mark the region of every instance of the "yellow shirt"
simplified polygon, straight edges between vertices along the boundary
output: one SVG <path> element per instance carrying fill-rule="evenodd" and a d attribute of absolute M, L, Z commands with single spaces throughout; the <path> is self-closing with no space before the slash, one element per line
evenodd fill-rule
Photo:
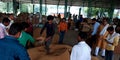
<path fill-rule="evenodd" d="M 109 43 L 107 44 L 106 49 L 107 50 L 115 51 L 114 50 L 115 46 L 119 45 L 118 44 L 119 38 L 119 36 L 116 36 L 113 41 L 113 45 L 109 45 Z"/>

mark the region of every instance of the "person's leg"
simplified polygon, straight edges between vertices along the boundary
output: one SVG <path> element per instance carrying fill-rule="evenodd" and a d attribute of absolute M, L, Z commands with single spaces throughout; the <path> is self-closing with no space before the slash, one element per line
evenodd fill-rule
<path fill-rule="evenodd" d="M 95 55 L 97 56 L 98 55 L 101 44 L 101 40 L 99 38 L 98 41 L 96 45 L 98 46 L 95 48 Z"/>
<path fill-rule="evenodd" d="M 109 51 L 109 60 L 113 60 L 113 51 Z"/>
<path fill-rule="evenodd" d="M 47 55 L 50 51 L 50 48 L 49 48 L 52 41 L 52 37 L 46 41 L 45 42 L 45 48 L 47 52 Z"/>
<path fill-rule="evenodd" d="M 106 50 L 105 55 L 105 60 L 110 60 L 108 59 L 109 57 L 108 53 L 109 54 L 108 50 Z"/>
<path fill-rule="evenodd" d="M 110 51 L 106 50 L 105 55 L 105 60 L 113 60 L 113 51 Z"/>
<path fill-rule="evenodd" d="M 102 52 L 101 56 L 105 56 L 105 50 L 106 44 L 105 40 L 102 40 Z"/>
<path fill-rule="evenodd" d="M 62 44 L 63 42 L 65 31 L 61 31 L 60 34 L 59 42 L 57 43 Z"/>

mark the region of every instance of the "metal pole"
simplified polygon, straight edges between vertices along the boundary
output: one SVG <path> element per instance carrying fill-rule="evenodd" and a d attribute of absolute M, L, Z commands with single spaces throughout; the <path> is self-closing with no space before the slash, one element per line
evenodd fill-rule
<path fill-rule="evenodd" d="M 79 8 L 79 17 L 81 14 L 81 8 Z"/>
<path fill-rule="evenodd" d="M 16 0 L 13 0 L 13 13 L 16 14 L 16 6 L 15 8 L 16 5 L 15 4 Z"/>
<path fill-rule="evenodd" d="M 42 16 L 42 0 L 39 0 L 40 8 L 40 13 Z"/>
<path fill-rule="evenodd" d="M 35 1 L 31 0 L 31 2 L 33 5 L 33 14 L 34 12 L 34 2 Z"/>
<path fill-rule="evenodd" d="M 113 22 L 112 21 L 114 11 L 114 7 L 115 3 L 114 5 L 114 0 L 111 0 L 110 8 L 109 11 L 108 10 L 110 20 L 109 23 Z"/>
<path fill-rule="evenodd" d="M 7 2 L 7 14 L 9 11 L 9 2 Z"/>
<path fill-rule="evenodd" d="M 47 5 L 46 0 L 45 1 L 45 14 L 46 16 L 47 9 Z"/>
<path fill-rule="evenodd" d="M 20 12 L 22 12 L 22 2 L 20 2 Z"/>
<path fill-rule="evenodd" d="M 64 18 L 67 18 L 67 6 L 68 0 L 65 0 L 65 4 L 64 13 Z"/>
<path fill-rule="evenodd" d="M 92 10 L 91 5 L 92 1 L 90 0 L 88 2 L 88 6 L 87 17 L 90 18 L 91 16 L 91 12 Z"/>
<path fill-rule="evenodd" d="M 58 15 L 58 11 L 60 0 L 58 0 L 57 9 L 57 13 Z"/>
<path fill-rule="evenodd" d="M 70 16 L 70 10 L 73 3 L 73 0 L 70 0 L 70 5 L 68 9 L 68 16 Z"/>

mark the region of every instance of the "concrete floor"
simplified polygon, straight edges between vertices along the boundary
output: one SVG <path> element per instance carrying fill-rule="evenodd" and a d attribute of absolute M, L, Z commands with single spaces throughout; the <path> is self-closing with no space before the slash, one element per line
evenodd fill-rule
<path fill-rule="evenodd" d="M 56 51 L 58 52 L 51 54 L 53 55 L 47 55 L 46 56 L 45 51 L 43 47 L 41 48 L 42 47 L 31 48 L 33 49 L 28 49 L 29 54 L 31 58 L 31 60 L 69 60 L 69 55 L 70 55 L 68 51 L 66 51 L 70 49 L 71 46 L 71 49 L 73 45 L 74 46 L 77 42 L 77 36 L 78 32 L 73 30 L 69 30 L 65 35 L 63 43 L 65 44 L 63 45 L 57 45 L 57 44 L 53 46 L 52 50 L 53 49 L 55 52 Z M 64 46 L 66 49 L 66 44 L 67 46 L 67 50 L 63 50 L 65 52 L 59 56 L 55 57 L 57 56 L 51 56 L 54 55 L 59 54 L 57 53 L 61 51 L 62 51 L 62 50 Z M 118 54 L 119 50 L 118 52 L 114 54 L 114 60 L 119 60 L 120 56 L 119 52 Z M 104 60 L 102 57 L 98 56 L 97 57 L 93 56 L 93 58 L 96 58 L 92 60 Z M 53 43 L 57 42 L 59 34 L 58 36 L 58 32 L 57 34 L 56 32 L 55 37 L 58 37 L 53 40 L 57 40 Z M 55 49 L 55 50 L 54 49 L 56 47 L 62 49 L 59 51 Z M 120 49 L 119 45 L 117 48 L 118 49 L 119 48 Z M 63 58 L 64 57 L 66 58 Z"/>

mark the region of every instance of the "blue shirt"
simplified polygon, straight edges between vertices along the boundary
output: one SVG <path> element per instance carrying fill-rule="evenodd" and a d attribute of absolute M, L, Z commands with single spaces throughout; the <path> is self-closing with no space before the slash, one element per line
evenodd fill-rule
<path fill-rule="evenodd" d="M 0 40 L 0 60 L 30 60 L 29 56 L 26 49 L 20 44 L 19 43 L 17 39 L 11 36 L 6 36 L 5 38 L 1 39 Z"/>
<path fill-rule="evenodd" d="M 92 36 L 96 34 L 99 26 L 100 26 L 100 23 L 96 22 L 93 27 L 93 29 Z"/>

